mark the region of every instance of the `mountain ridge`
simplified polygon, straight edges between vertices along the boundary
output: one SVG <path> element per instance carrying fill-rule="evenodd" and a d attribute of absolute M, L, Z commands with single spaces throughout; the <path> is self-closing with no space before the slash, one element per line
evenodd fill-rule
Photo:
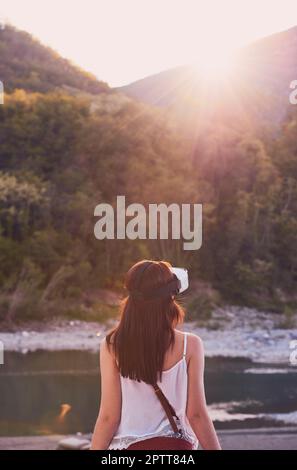
<path fill-rule="evenodd" d="M 72 64 L 69 60 L 62 57 L 50 47 L 44 45 L 37 39 L 27 32 L 18 29 L 11 25 L 6 25 L 0 31 L 0 79 L 4 84 L 5 92 L 12 92 L 15 88 L 20 88 L 30 92 L 38 92 L 45 93 L 66 86 L 95 95 L 104 92 L 110 92 L 111 90 L 107 83 L 100 81 L 93 75 L 85 71 L 76 65 Z"/>
<path fill-rule="evenodd" d="M 281 122 L 288 110 L 289 102 L 290 84 L 292 80 L 297 79 L 297 25 L 291 28 L 257 40 L 241 49 L 237 56 L 236 71 L 229 84 L 225 80 L 224 84 L 217 79 L 216 86 L 221 88 L 221 95 L 226 94 L 226 108 L 230 109 L 235 95 L 237 95 L 238 106 L 244 106 L 253 121 L 255 111 L 262 106 L 265 117 L 269 119 L 269 124 Z M 190 63 L 153 74 L 116 89 L 130 97 L 154 106 L 165 107 L 184 116 L 190 108 L 200 106 L 204 99 L 203 94 L 205 88 L 205 80 Z M 214 108 L 212 96 L 207 96 L 209 108 Z M 213 96 L 220 108 L 222 102 L 222 96 Z M 248 110 L 253 107 L 253 111 Z"/>

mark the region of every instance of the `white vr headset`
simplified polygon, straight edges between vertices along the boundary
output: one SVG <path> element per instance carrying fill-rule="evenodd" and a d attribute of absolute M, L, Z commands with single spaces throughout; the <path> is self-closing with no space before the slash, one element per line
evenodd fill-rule
<path fill-rule="evenodd" d="M 158 298 L 181 294 L 188 289 L 189 285 L 188 273 L 187 269 L 183 268 L 173 267 L 169 267 L 173 275 L 173 279 L 172 279 L 165 284 L 155 289 L 148 291 L 143 292 L 143 291 L 139 289 L 135 289 L 129 292 L 131 296 L 135 299 L 144 300 L 149 300 L 154 298 Z M 143 270 L 140 274 L 140 278 L 141 280 L 142 275 L 145 270 L 149 265 L 143 266 Z"/>
<path fill-rule="evenodd" d="M 169 269 L 171 270 L 171 272 L 175 275 L 180 283 L 180 287 L 178 292 L 179 294 L 183 292 L 188 289 L 189 285 L 188 270 L 184 268 L 173 267 Z"/>

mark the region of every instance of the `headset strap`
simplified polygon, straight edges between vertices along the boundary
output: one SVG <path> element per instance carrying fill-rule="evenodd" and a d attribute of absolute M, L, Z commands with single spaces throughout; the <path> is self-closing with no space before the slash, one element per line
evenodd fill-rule
<path fill-rule="evenodd" d="M 137 289 L 131 290 L 130 293 L 134 298 L 142 300 L 149 300 L 153 298 L 159 298 L 168 296 L 173 295 L 177 295 L 180 288 L 180 282 L 175 273 L 173 279 L 169 280 L 167 283 L 149 291 L 141 291 Z"/>

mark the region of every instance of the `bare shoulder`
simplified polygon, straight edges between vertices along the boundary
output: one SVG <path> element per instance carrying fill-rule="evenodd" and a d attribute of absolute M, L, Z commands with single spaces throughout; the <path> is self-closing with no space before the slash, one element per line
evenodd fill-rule
<path fill-rule="evenodd" d="M 101 368 L 107 368 L 110 370 L 118 370 L 116 359 L 113 351 L 112 344 L 108 344 L 106 338 L 105 338 L 101 341 L 100 346 L 100 362 Z"/>
<path fill-rule="evenodd" d="M 112 351 L 112 345 L 110 344 L 108 344 L 106 337 L 104 337 L 100 344 L 100 355 L 102 355 L 106 357 L 109 356 L 113 356 Z"/>
<path fill-rule="evenodd" d="M 193 333 L 188 333 L 188 352 L 190 357 L 192 356 L 196 356 L 203 357 L 204 355 L 204 348 L 202 339 L 197 335 Z"/>
<path fill-rule="evenodd" d="M 106 337 L 104 337 L 100 344 L 100 354 L 106 354 L 108 351 L 108 347 Z"/>
<path fill-rule="evenodd" d="M 108 333 L 102 340 L 100 344 L 100 351 L 106 352 L 107 353 L 111 353 L 113 352 L 114 342 L 114 332 L 110 332 L 112 333 Z"/>

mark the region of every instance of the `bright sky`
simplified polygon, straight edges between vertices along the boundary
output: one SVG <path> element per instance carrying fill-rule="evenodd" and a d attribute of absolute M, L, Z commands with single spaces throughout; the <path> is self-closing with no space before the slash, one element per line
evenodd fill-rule
<path fill-rule="evenodd" d="M 9 20 L 14 25 L 29 32 L 64 56 L 113 86 L 119 86 L 175 66 L 199 61 L 201 57 L 210 62 L 255 39 L 297 25 L 297 0 L 291 0 L 1 0 L 0 11 L 0 18 Z"/>

